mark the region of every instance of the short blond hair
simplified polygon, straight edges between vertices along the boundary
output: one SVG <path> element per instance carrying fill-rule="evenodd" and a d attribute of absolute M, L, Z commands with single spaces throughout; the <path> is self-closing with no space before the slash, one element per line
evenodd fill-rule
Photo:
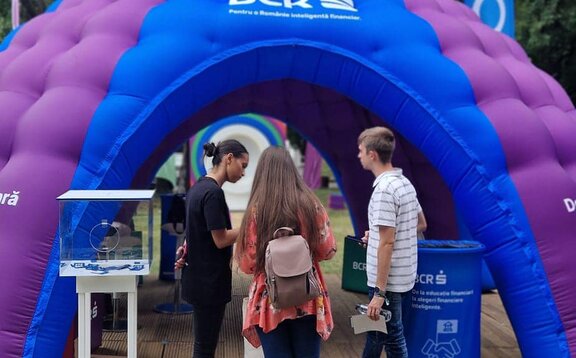
<path fill-rule="evenodd" d="M 394 134 L 389 128 L 381 126 L 366 129 L 358 136 L 358 145 L 363 144 L 367 151 L 375 151 L 378 155 L 381 162 L 385 164 L 390 162 L 395 148 L 395 139 Z"/>

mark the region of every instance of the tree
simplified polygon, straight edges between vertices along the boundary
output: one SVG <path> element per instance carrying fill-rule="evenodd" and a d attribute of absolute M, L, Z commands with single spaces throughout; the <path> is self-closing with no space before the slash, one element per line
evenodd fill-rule
<path fill-rule="evenodd" d="M 11 28 L 11 4 L 10 0 L 0 0 L 0 38 L 3 39 L 10 32 Z"/>
<path fill-rule="evenodd" d="M 573 103 L 576 103 L 576 1 L 572 0 L 518 0 L 516 4 L 517 23 L 516 28 L 518 41 L 524 48 L 535 65 L 551 75 L 562 85 L 571 98 Z"/>
<path fill-rule="evenodd" d="M 21 8 L 21 17 L 26 21 L 44 12 L 46 8 L 52 1 L 46 0 L 20 0 Z"/>
<path fill-rule="evenodd" d="M 20 0 L 20 24 L 44 12 L 50 0 Z M 4 38 L 12 29 L 11 12 L 11 0 L 0 0 L 0 38 Z"/>

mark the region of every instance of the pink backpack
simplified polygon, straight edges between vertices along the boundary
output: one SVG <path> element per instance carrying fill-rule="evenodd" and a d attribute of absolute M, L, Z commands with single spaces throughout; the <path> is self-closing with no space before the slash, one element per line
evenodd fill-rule
<path fill-rule="evenodd" d="M 268 243 L 266 251 L 265 262 L 266 282 L 269 295 L 273 307 L 278 309 L 300 305 L 321 295 L 321 288 L 312 261 L 312 256 L 306 239 L 299 235 L 294 235 L 294 229 L 287 227 L 281 227 L 274 232 L 273 239 Z M 276 235 L 281 232 L 288 232 L 290 235 L 280 236 Z"/>

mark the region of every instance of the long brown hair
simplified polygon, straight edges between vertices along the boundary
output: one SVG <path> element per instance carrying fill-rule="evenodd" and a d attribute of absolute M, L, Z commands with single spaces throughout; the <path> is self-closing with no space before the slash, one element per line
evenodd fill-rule
<path fill-rule="evenodd" d="M 256 221 L 256 272 L 263 272 L 266 246 L 272 238 L 274 232 L 277 228 L 286 226 L 294 229 L 296 234 L 302 234 L 308 242 L 312 253 L 314 253 L 321 236 L 317 221 L 318 211 L 321 205 L 317 197 L 305 183 L 296 168 L 287 150 L 281 147 L 270 147 L 262 152 L 256 169 L 248 205 L 241 224 L 236 253 L 237 260 L 246 249 L 246 233 L 249 222 L 255 215 Z"/>

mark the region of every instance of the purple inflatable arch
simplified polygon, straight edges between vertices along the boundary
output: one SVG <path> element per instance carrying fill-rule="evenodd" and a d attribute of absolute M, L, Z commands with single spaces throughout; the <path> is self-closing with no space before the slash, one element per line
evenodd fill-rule
<path fill-rule="evenodd" d="M 55 198 L 68 189 L 144 188 L 167 156 L 185 140 L 210 123 L 237 113 L 254 112 L 282 119 L 312 141 L 332 167 L 347 200 L 356 231 L 366 228 L 365 213 L 372 177 L 361 169 L 356 158 L 356 136 L 366 127 L 385 123 L 398 133 L 401 146 L 395 161 L 415 182 L 430 223 L 430 237 L 454 239 L 461 235 L 460 224 L 487 247 L 486 258 L 525 356 L 567 357 L 576 352 L 576 311 L 572 308 L 576 290 L 576 266 L 571 263 L 576 247 L 576 111 L 564 91 L 551 77 L 534 67 L 516 42 L 487 28 L 463 5 L 451 0 L 278 1 L 234 0 L 61 0 L 47 12 L 19 28 L 0 48 L 0 280 L 12 289 L 0 292 L 0 357 L 61 356 L 76 308 L 74 281 L 58 277 L 59 240 L 57 236 L 58 208 Z"/>

